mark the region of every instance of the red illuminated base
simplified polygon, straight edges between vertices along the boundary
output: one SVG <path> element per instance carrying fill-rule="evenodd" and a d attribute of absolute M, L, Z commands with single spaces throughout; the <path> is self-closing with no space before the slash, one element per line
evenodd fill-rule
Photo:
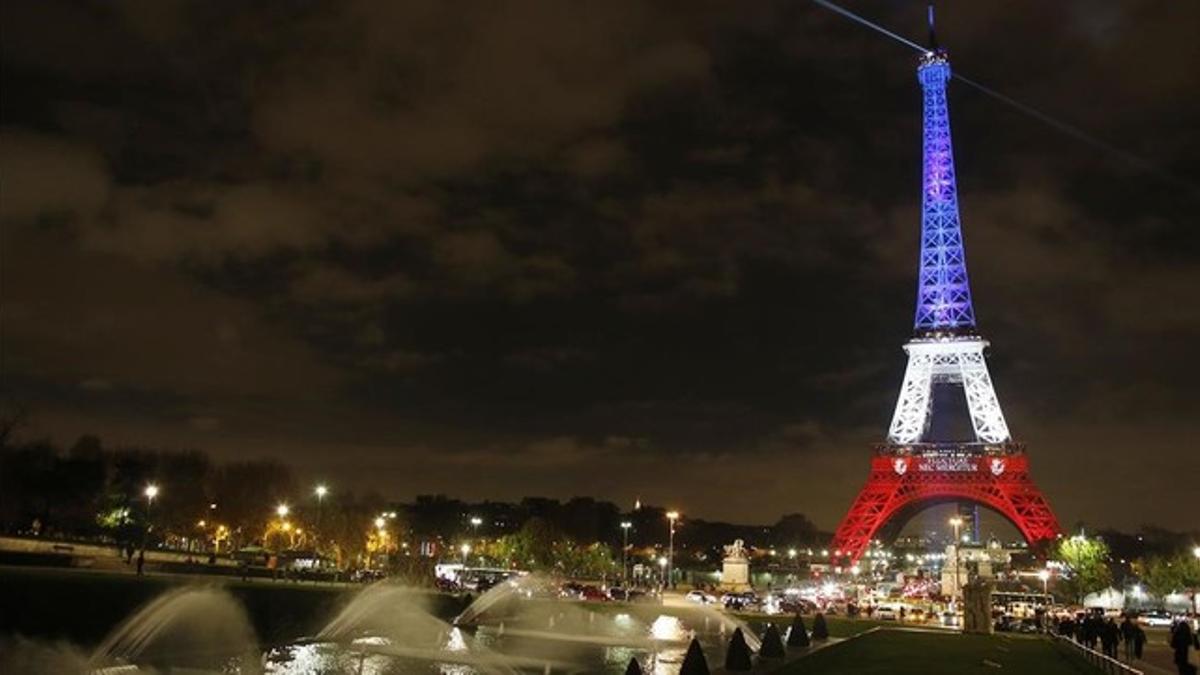
<path fill-rule="evenodd" d="M 939 502 L 956 501 L 974 502 L 996 511 L 1014 524 L 1032 547 L 1054 540 L 1061 531 L 1048 503 L 1030 477 L 1028 459 L 1020 444 L 919 444 L 907 446 L 877 446 L 868 480 L 837 529 L 832 544 L 836 559 L 852 564 L 858 560 L 882 527 L 897 516 L 910 517 L 919 509 Z"/>

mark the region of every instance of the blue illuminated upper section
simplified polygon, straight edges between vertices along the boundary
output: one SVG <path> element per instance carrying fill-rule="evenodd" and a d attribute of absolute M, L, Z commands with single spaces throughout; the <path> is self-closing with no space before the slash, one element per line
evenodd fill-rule
<path fill-rule="evenodd" d="M 919 334 L 942 332 L 972 333 L 975 325 L 962 238 L 946 92 L 946 85 L 951 73 L 948 57 L 944 51 L 934 50 L 922 56 L 918 69 L 918 77 L 924 93 L 923 148 L 922 232 L 917 302 L 914 329 Z"/>

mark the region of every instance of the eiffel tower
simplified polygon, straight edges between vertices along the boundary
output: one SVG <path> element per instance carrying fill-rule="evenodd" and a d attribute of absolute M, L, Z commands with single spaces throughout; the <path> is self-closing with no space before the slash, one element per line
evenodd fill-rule
<path fill-rule="evenodd" d="M 990 378 L 984 352 L 989 343 L 977 332 L 963 246 L 946 91 L 952 70 L 947 52 L 939 48 L 933 35 L 931 15 L 931 49 L 920 57 L 916 75 L 923 91 L 923 164 L 921 245 L 913 338 L 904 346 L 909 359 L 886 443 L 875 446 L 868 479 L 837 529 L 832 544 L 836 561 L 854 564 L 884 527 L 893 533 L 920 510 L 939 502 L 968 502 L 991 508 L 1013 523 L 1032 547 L 1055 539 L 1061 530 L 1048 504 L 1030 477 L 1028 458 L 1023 445 L 1013 440 Z M 947 423 L 954 410 L 945 403 L 958 401 L 960 411 L 963 397 L 970 428 L 967 440 L 945 440 Z M 966 419 L 958 425 L 965 431 Z"/>

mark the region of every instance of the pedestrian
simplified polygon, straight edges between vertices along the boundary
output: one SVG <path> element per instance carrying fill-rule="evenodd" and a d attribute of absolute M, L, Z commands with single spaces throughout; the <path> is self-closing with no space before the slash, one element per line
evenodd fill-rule
<path fill-rule="evenodd" d="M 1174 662 L 1180 675 L 1196 675 L 1198 669 L 1189 662 L 1189 650 L 1194 647 L 1200 649 L 1200 644 L 1197 644 L 1197 638 L 1193 633 L 1189 622 L 1185 619 L 1176 622 L 1171 631 L 1170 644 L 1174 652 Z"/>
<path fill-rule="evenodd" d="M 1144 646 L 1146 639 L 1146 635 L 1143 629 L 1135 624 L 1134 643 L 1134 657 L 1139 660 L 1142 658 Z"/>
<path fill-rule="evenodd" d="M 1114 620 L 1110 617 L 1107 621 L 1103 622 L 1100 628 L 1100 638 L 1104 654 L 1115 659 L 1117 656 L 1117 645 L 1120 639 L 1120 631 Z"/>
<path fill-rule="evenodd" d="M 1129 614 L 1125 614 L 1124 619 L 1120 626 L 1120 633 L 1124 646 L 1124 657 L 1127 662 L 1133 660 L 1134 650 L 1134 641 L 1137 627 L 1132 620 Z"/>
<path fill-rule="evenodd" d="M 143 575 L 143 571 L 145 562 L 145 549 L 140 549 L 137 556 L 136 565 L 136 574 L 139 576 Z"/>

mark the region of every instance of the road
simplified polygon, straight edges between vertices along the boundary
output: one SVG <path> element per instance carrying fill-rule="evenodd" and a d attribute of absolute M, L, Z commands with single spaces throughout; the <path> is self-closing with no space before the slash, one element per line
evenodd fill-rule
<path fill-rule="evenodd" d="M 1178 671 L 1173 662 L 1173 652 L 1169 646 L 1169 630 L 1165 628 L 1146 628 L 1147 638 L 1142 660 L 1133 662 L 1133 667 L 1143 670 L 1148 675 L 1176 675 Z M 1192 662 L 1196 663 L 1195 653 L 1193 651 Z"/>

